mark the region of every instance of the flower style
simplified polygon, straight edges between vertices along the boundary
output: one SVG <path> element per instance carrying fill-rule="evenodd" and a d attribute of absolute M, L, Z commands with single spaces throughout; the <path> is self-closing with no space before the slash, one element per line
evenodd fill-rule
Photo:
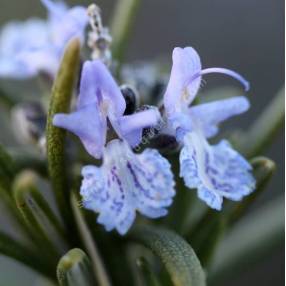
<path fill-rule="evenodd" d="M 25 22 L 12 22 L 7 24 L 2 30 L 0 34 L 0 77 L 7 77 L 21 79 L 29 78 L 35 76 L 41 71 L 48 73 L 52 77 L 55 75 L 64 49 L 69 40 L 74 37 L 78 37 L 83 41 L 85 28 L 88 22 L 88 17 L 85 7 L 78 6 L 68 9 L 64 3 L 60 2 L 54 2 L 50 0 L 41 0 L 47 9 L 49 14 L 48 20 L 43 20 L 34 18 L 30 19 Z"/>
<path fill-rule="evenodd" d="M 236 201 L 241 200 L 243 196 L 247 195 L 253 191 L 255 186 L 255 181 L 250 172 L 252 167 L 239 153 L 232 149 L 231 145 L 225 140 L 212 147 L 206 140 L 218 133 L 218 124 L 231 117 L 242 113 L 248 110 L 249 106 L 248 100 L 243 96 L 222 100 L 212 102 L 190 107 L 190 105 L 196 96 L 200 86 L 202 75 L 214 72 L 226 74 L 240 81 L 244 86 L 246 90 L 250 89 L 247 81 L 238 74 L 230 70 L 222 68 L 210 68 L 202 70 L 199 56 L 193 48 L 189 47 L 183 49 L 179 48 L 175 48 L 173 52 L 173 64 L 169 82 L 164 97 L 164 105 L 168 122 L 168 127 L 175 133 L 177 140 L 183 144 L 183 147 L 180 154 L 180 176 L 183 177 L 185 184 L 190 188 L 197 188 L 199 198 L 203 200 L 212 208 L 220 211 L 222 207 L 223 197 Z"/>
<path fill-rule="evenodd" d="M 106 67 L 100 60 L 86 61 L 83 66 L 80 88 L 80 92 L 77 102 L 76 110 L 70 114 L 55 114 L 53 121 L 54 125 L 69 130 L 79 137 L 89 154 L 97 158 L 104 158 L 102 167 L 90 166 L 84 167 L 82 171 L 83 179 L 81 190 L 84 206 L 99 213 L 98 222 L 104 225 L 107 231 L 116 228 L 120 234 L 125 234 L 134 221 L 136 210 L 148 217 L 154 218 L 166 215 L 167 211 L 165 208 L 171 204 L 175 193 L 173 175 L 169 163 L 156 150 L 146 149 L 142 154 L 134 154 L 130 146 L 135 146 L 140 143 L 144 128 L 155 126 L 160 118 L 159 111 L 155 108 L 128 115 L 124 115 L 126 104 L 118 86 Z M 108 128 L 112 128 L 120 139 L 114 139 L 106 145 Z"/>

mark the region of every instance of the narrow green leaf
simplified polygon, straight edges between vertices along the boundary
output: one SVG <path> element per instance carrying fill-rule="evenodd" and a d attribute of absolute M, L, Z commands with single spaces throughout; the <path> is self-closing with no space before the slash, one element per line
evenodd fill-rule
<path fill-rule="evenodd" d="M 276 164 L 271 160 L 265 157 L 257 157 L 253 159 L 252 158 L 251 162 L 253 169 L 253 174 L 256 180 L 256 190 L 251 194 L 245 198 L 244 198 L 242 202 L 236 204 L 229 216 L 229 223 L 231 224 L 235 222 L 242 217 L 256 199 L 265 189 L 265 188 L 272 177 L 274 172 L 276 168 Z"/>
<path fill-rule="evenodd" d="M 60 211 L 66 224 L 68 229 L 72 230 L 73 225 L 71 221 L 71 211 L 69 195 L 70 192 L 69 187 L 65 163 L 65 135 L 66 133 L 63 129 L 55 127 L 52 123 L 53 117 L 56 113 L 67 113 L 69 110 L 75 82 L 77 76 L 80 56 L 80 43 L 79 39 L 73 39 L 69 44 L 66 50 L 56 78 L 52 90 L 51 98 L 48 115 L 46 131 L 47 143 L 47 149 L 48 167 L 52 185 L 55 195 L 57 204 Z"/>
<path fill-rule="evenodd" d="M 151 268 L 151 267 L 145 258 L 141 257 L 136 261 L 138 267 L 141 271 L 142 273 L 142 277 L 144 280 L 144 282 L 143 282 L 145 286 L 160 286 L 161 284 L 156 274 Z"/>
<path fill-rule="evenodd" d="M 267 258 L 270 253 L 284 242 L 284 196 L 280 196 L 266 205 L 262 207 L 247 217 L 240 221 L 221 244 L 217 251 L 212 270 L 209 276 L 209 281 L 218 285 L 221 285 L 221 281 L 225 279 L 241 273 L 252 265 L 262 260 Z"/>
<path fill-rule="evenodd" d="M 117 60 L 119 64 L 122 62 L 128 41 L 128 37 L 129 37 L 134 20 L 141 1 L 139 0 L 118 0 L 116 6 L 112 20 L 111 26 L 111 30 L 113 39 L 113 57 Z"/>
<path fill-rule="evenodd" d="M 200 263 L 195 253 L 191 247 L 183 238 L 171 231 L 148 226 L 140 226 L 133 231 L 130 235 L 131 239 L 141 243 L 152 250 L 162 261 L 170 275 L 171 279 L 175 286 L 201 286 L 205 285 L 205 275 Z"/>
<path fill-rule="evenodd" d="M 41 253 L 36 254 L 25 246 L 18 242 L 8 235 L 4 233 L 0 232 L 0 254 L 7 256 L 16 260 L 26 265 L 41 274 L 47 277 L 55 279 L 55 275 L 53 266 L 47 263 L 47 261 L 41 257 Z"/>
<path fill-rule="evenodd" d="M 58 281 L 60 286 L 92 286 L 97 285 L 94 280 L 92 273 L 91 263 L 87 255 L 80 249 L 76 248 L 71 250 L 62 257 L 58 263 L 57 272 Z"/>
<path fill-rule="evenodd" d="M 31 239 L 32 238 L 29 230 L 26 225 L 24 220 L 17 207 L 13 197 L 12 196 L 6 189 L 3 189 L 0 185 L 0 199 L 3 204 L 6 208 L 8 214 L 12 220 L 16 225 L 18 229 L 23 235 L 29 239 Z"/>
<path fill-rule="evenodd" d="M 99 286 L 110 286 L 111 284 L 105 269 L 104 264 L 100 256 L 100 254 L 90 232 L 79 207 L 79 204 L 75 196 L 76 195 L 72 195 L 72 208 L 74 212 L 75 217 L 81 236 L 86 248 L 87 249 L 92 261 L 92 267 Z"/>
<path fill-rule="evenodd" d="M 3 189 L 5 189 L 9 190 L 11 186 L 11 183 L 15 174 L 14 165 L 14 163 L 12 159 L 8 153 L 1 144 L 0 147 L 0 187 L 1 185 Z"/>
<path fill-rule="evenodd" d="M 55 228 L 60 230 L 61 228 L 49 207 L 41 196 L 36 187 L 35 182 L 35 176 L 31 171 L 27 171 L 20 174 L 16 179 L 13 190 L 15 200 L 18 208 L 24 219 L 25 223 L 28 228 L 31 235 L 35 243 L 52 262 L 56 262 L 60 255 L 59 251 L 55 245 L 51 237 L 47 231 L 48 229 L 47 225 L 46 220 L 51 220 L 49 221 L 56 224 Z"/>
<path fill-rule="evenodd" d="M 272 101 L 268 107 L 267 107 L 253 124 L 247 132 L 240 135 L 240 139 L 236 145 L 237 149 L 243 154 L 247 157 L 250 158 L 259 154 L 272 142 L 276 134 L 280 129 L 283 125 L 285 116 L 285 112 L 284 108 L 285 104 L 284 93 L 284 87 Z"/>

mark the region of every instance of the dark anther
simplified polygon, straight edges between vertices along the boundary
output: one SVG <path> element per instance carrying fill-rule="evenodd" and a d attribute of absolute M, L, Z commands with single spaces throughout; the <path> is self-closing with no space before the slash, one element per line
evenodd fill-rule
<path fill-rule="evenodd" d="M 134 91 L 134 89 L 127 85 L 122 85 L 120 88 L 122 94 L 125 100 L 126 104 L 126 108 L 124 114 L 125 115 L 129 115 L 134 113 L 136 109 L 138 102 L 138 96 L 136 91 Z"/>

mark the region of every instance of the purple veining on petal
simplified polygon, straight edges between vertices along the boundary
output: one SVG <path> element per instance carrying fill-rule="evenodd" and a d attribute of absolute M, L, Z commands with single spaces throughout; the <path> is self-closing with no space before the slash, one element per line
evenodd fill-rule
<path fill-rule="evenodd" d="M 255 185 L 255 181 L 250 172 L 251 171 L 251 167 L 241 155 L 231 148 L 230 144 L 226 141 L 222 141 L 218 144 L 214 146 L 210 146 L 204 139 L 198 140 L 199 136 L 194 133 L 189 133 L 185 139 L 185 145 L 180 154 L 180 163 L 181 165 L 180 176 L 184 178 L 186 185 L 191 188 L 198 188 L 200 198 L 204 200 L 212 207 L 216 209 L 221 209 L 222 198 L 224 197 L 235 201 L 240 200 L 254 190 Z"/>
<path fill-rule="evenodd" d="M 98 222 L 104 225 L 107 231 L 115 229 L 121 234 L 125 234 L 131 226 L 135 218 L 136 211 L 150 218 L 156 218 L 168 214 L 165 208 L 169 206 L 175 193 L 173 177 L 169 163 L 155 150 L 146 149 L 142 154 L 134 154 L 126 142 L 118 140 L 113 140 L 107 146 L 104 152 L 104 161 L 101 167 L 90 166 L 84 167 L 82 173 L 84 178 L 82 183 L 81 190 L 84 206 L 99 213 Z"/>

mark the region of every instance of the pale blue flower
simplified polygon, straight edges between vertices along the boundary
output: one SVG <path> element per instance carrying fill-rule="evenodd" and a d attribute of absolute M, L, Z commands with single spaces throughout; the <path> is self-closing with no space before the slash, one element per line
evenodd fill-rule
<path fill-rule="evenodd" d="M 50 0 L 41 0 L 48 10 L 49 16 L 47 20 L 43 20 L 35 18 L 22 22 L 11 22 L 4 26 L 0 32 L 0 77 L 23 79 L 35 76 L 42 71 L 49 74 L 50 76 L 54 76 L 58 67 L 65 47 L 69 40 L 75 37 L 80 38 L 83 42 L 85 28 L 88 22 L 88 16 L 84 7 L 78 6 L 68 9 L 63 2 L 54 2 Z"/>
<path fill-rule="evenodd" d="M 238 201 L 253 191 L 254 185 L 254 180 L 249 171 L 251 171 L 251 166 L 239 153 L 234 150 L 226 140 L 222 140 L 218 144 L 213 146 L 209 145 L 205 138 L 197 132 L 189 132 L 184 137 L 184 146 L 181 151 L 180 156 L 180 164 L 181 168 L 180 172 L 180 176 L 184 178 L 185 184 L 190 188 L 197 188 L 199 198 L 203 200 L 211 207 L 215 209 L 220 210 L 222 206 L 223 197 L 227 198 L 231 200 Z"/>
<path fill-rule="evenodd" d="M 249 87 L 248 82 L 238 74 L 232 71 L 221 68 L 211 68 L 202 70 L 200 59 L 196 51 L 192 47 L 182 49 L 180 48 L 175 48 L 173 54 L 173 65 L 170 78 L 164 98 L 164 103 L 166 114 L 168 121 L 168 128 L 172 130 L 176 137 L 183 145 L 180 155 L 180 175 L 184 180 L 186 185 L 190 188 L 198 188 L 198 197 L 203 200 L 211 207 L 218 210 L 222 208 L 223 197 L 233 200 L 241 200 L 243 196 L 247 195 L 254 190 L 255 182 L 250 172 L 252 168 L 245 159 L 231 147 L 229 143 L 224 140 L 215 146 L 211 146 L 206 139 L 217 134 L 218 130 L 218 124 L 231 117 L 247 111 L 249 107 L 249 102 L 245 97 L 241 96 L 198 105 L 189 107 L 196 96 L 201 84 L 201 76 L 208 73 L 214 72 L 223 73 L 233 77 L 241 82 L 247 91 Z"/>
<path fill-rule="evenodd" d="M 175 195 L 173 174 L 170 170 L 170 165 L 168 161 L 161 156 L 157 150 L 151 149 L 146 149 L 140 154 L 135 154 L 126 142 L 115 139 L 108 144 L 104 151 L 103 164 L 101 167 L 91 166 L 85 166 L 82 170 L 83 180 L 80 192 L 83 198 L 83 203 L 84 207 L 99 213 L 98 222 L 104 225 L 107 231 L 115 229 L 122 235 L 126 233 L 133 223 L 136 215 L 136 211 L 150 218 L 157 218 L 167 215 L 166 207 L 171 205 L 173 196 Z"/>
<path fill-rule="evenodd" d="M 143 129 L 151 126 L 155 126 L 160 118 L 160 114 L 156 108 L 143 111 L 130 115 L 123 116 L 126 106 L 125 101 L 120 89 L 105 65 L 98 59 L 93 61 L 86 61 L 83 66 L 80 87 L 80 93 L 77 102 L 76 110 L 70 114 L 56 114 L 53 120 L 54 125 L 67 129 L 77 135 L 81 140 L 89 154 L 96 158 L 101 158 L 104 147 L 106 143 L 106 138 L 108 127 L 108 122 L 110 122 L 111 126 L 116 132 L 119 138 L 126 140 L 133 148 L 140 143 Z"/>
<path fill-rule="evenodd" d="M 78 136 L 89 153 L 96 158 L 103 158 L 103 163 L 101 167 L 93 166 L 85 166 L 82 171 L 83 179 L 81 193 L 85 207 L 99 213 L 98 222 L 104 225 L 107 230 L 117 229 L 120 234 L 125 234 L 132 224 L 135 218 L 136 210 L 147 217 L 156 218 L 168 214 L 166 209 L 172 202 L 172 198 L 175 193 L 173 175 L 169 163 L 156 150 L 146 149 L 142 154 L 136 154 L 130 149 L 141 142 L 143 128 L 155 126 L 160 118 L 160 114 L 156 108 L 151 109 L 124 116 L 126 104 L 118 86 L 105 65 L 99 60 L 85 62 L 83 66 L 80 88 L 80 92 L 77 102 L 76 110 L 70 114 L 55 114 L 53 121 L 54 125 L 69 130 Z M 106 144 L 109 128 L 114 130 L 120 139 L 115 139 Z"/>

